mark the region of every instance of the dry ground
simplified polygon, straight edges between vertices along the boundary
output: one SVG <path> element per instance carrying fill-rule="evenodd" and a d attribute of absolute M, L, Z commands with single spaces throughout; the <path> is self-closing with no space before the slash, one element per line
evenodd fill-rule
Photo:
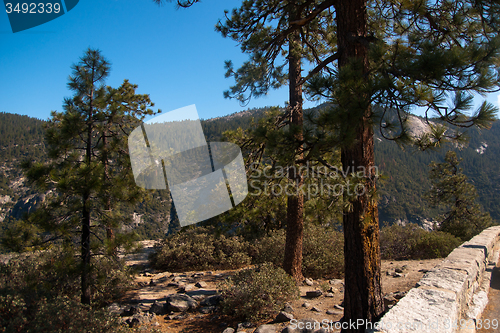
<path fill-rule="evenodd" d="M 121 304 L 139 304 L 143 310 L 148 310 L 154 300 L 164 300 L 166 295 L 179 292 L 183 285 L 194 292 L 202 293 L 211 291 L 215 292 L 217 283 L 235 272 L 230 270 L 220 271 L 202 271 L 175 273 L 154 271 L 147 269 L 147 255 L 152 252 L 153 241 L 144 241 L 144 250 L 140 253 L 126 258 L 129 265 L 142 266 L 142 273 L 137 275 L 135 279 L 138 287 L 122 297 Z M 292 302 L 293 314 L 296 319 L 312 318 L 320 322 L 325 319 L 335 322 L 339 320 L 342 316 L 343 287 L 339 280 L 334 285 L 328 280 L 317 279 L 312 286 L 304 285 L 300 287 L 300 299 Z M 384 294 L 408 291 L 418 282 L 425 272 L 431 269 L 440 263 L 443 259 L 433 259 L 429 260 L 382 261 L 382 286 Z M 161 316 L 157 319 L 159 324 L 156 328 L 163 332 L 174 333 L 186 332 L 197 333 L 215 333 L 222 332 L 228 326 L 235 328 L 238 323 L 217 314 L 203 314 L 194 312 L 186 314 L 183 320 L 170 320 L 165 316 Z M 311 299 L 305 297 L 307 291 L 331 289 L 334 291 L 327 297 L 325 292 L 321 297 Z M 201 281 L 207 284 L 202 288 L 198 288 L 193 285 Z M 399 277 L 394 277 L 393 273 L 397 269 L 402 271 Z M 273 318 L 260 322 L 253 324 L 258 325 L 270 322 Z M 248 333 L 253 332 L 254 328 L 246 329 Z M 173 284 L 181 283 L 181 288 Z M 303 307 L 304 303 L 309 303 L 307 307 Z M 282 327 L 287 325 L 283 322 Z"/>

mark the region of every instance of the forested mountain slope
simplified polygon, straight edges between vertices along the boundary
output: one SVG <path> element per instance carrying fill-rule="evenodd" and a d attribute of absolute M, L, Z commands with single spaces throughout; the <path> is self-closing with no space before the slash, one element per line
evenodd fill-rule
<path fill-rule="evenodd" d="M 382 177 L 379 183 L 379 206 L 381 223 L 391 224 L 398 220 L 402 222 L 414 222 L 420 224 L 425 220 L 431 221 L 439 211 L 430 207 L 422 196 L 430 189 L 431 185 L 428 175 L 429 171 L 429 165 L 432 161 L 443 162 L 446 151 L 453 150 L 457 152 L 458 157 L 463 159 L 460 165 L 470 182 L 475 185 L 479 196 L 478 200 L 485 210 L 489 211 L 493 219 L 500 223 L 500 206 L 497 200 L 500 194 L 500 121 L 495 121 L 490 130 L 467 129 L 468 143 L 463 147 L 458 148 L 451 145 L 446 145 L 437 150 L 420 152 L 410 148 L 401 149 L 395 142 L 383 139 L 375 130 L 375 155 L 376 165 Z M 264 110 L 256 110 L 210 120 L 203 122 L 205 134 L 211 141 L 218 140 L 223 131 L 240 127 L 248 128 L 252 118 L 260 118 Z"/>
<path fill-rule="evenodd" d="M 0 117 L 0 234 L 17 219 L 21 219 L 25 213 L 32 211 L 38 203 L 44 200 L 45 194 L 39 193 L 35 187 L 27 183 L 21 168 L 21 162 L 26 159 L 43 162 L 47 159 L 44 141 L 44 121 L 26 116 L 1 112 Z M 152 200 L 140 203 L 132 210 L 128 212 L 132 219 L 126 228 L 133 228 L 143 239 L 161 235 L 168 232 L 170 203 L 170 195 L 168 191 L 155 191 L 152 196 Z"/>
<path fill-rule="evenodd" d="M 469 141 L 468 145 L 459 149 L 449 146 L 433 152 L 420 152 L 409 149 L 403 150 L 393 142 L 382 139 L 376 135 L 376 165 L 383 176 L 379 184 L 379 206 L 381 223 L 391 224 L 397 221 L 422 223 L 426 220 L 431 221 L 439 211 L 430 208 L 426 201 L 422 198 L 424 193 L 430 189 L 430 182 L 428 176 L 428 164 L 433 161 L 442 162 L 446 151 L 453 148 L 463 160 L 461 166 L 471 182 L 475 185 L 479 196 L 478 200 L 496 222 L 500 221 L 500 206 L 497 199 L 500 195 L 500 122 L 496 121 L 490 130 L 481 131 L 474 129 L 468 131 Z M 0 233 L 11 223 L 36 206 L 44 196 L 31 186 L 25 182 L 20 166 L 21 160 L 28 159 L 42 161 L 46 159 L 44 148 L 44 121 L 26 116 L 4 113 L 0 113 Z M 134 229 L 143 239 L 160 237 L 174 227 L 170 223 L 170 196 L 167 190 L 153 192 L 153 200 L 140 203 L 132 210 L 128 212 L 133 218 L 128 227 Z M 227 116 L 201 121 L 207 141 L 220 141 L 224 131 L 240 127 L 244 129 L 250 126 L 252 118 L 256 120 L 263 116 L 265 109 L 252 109 Z"/>
<path fill-rule="evenodd" d="M 460 166 L 471 183 L 475 186 L 478 193 L 478 200 L 486 211 L 490 212 L 491 216 L 498 223 L 500 219 L 500 206 L 498 200 L 500 193 L 500 122 L 496 121 L 490 130 L 483 130 L 471 129 L 466 132 L 469 138 L 468 144 L 460 149 L 451 145 L 447 145 L 436 151 L 423 152 L 409 150 L 403 151 L 395 143 L 376 137 L 376 163 L 384 177 L 380 185 L 380 213 L 381 220 L 392 221 L 399 219 L 404 219 L 417 222 L 424 218 L 432 218 L 435 213 L 421 197 L 431 186 L 428 174 L 429 170 L 428 166 L 432 161 L 443 162 L 446 151 L 453 150 L 457 152 L 457 156 L 462 159 Z"/>

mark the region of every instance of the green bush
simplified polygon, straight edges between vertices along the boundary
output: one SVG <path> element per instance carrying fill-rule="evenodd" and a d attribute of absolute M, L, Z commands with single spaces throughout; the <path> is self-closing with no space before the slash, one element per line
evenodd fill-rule
<path fill-rule="evenodd" d="M 338 278 L 342 277 L 344 270 L 343 241 L 343 234 L 330 228 L 310 223 L 306 223 L 304 229 L 302 270 L 304 276 L 314 278 Z M 253 257 L 253 262 L 257 264 L 267 262 L 273 263 L 276 267 L 281 267 L 283 263 L 285 242 L 285 230 L 278 230 L 272 232 L 267 236 L 260 239 L 255 243 L 255 253 Z"/>
<path fill-rule="evenodd" d="M 33 306 L 23 306 L 22 301 L 18 298 L 18 302 L 12 317 L 8 318 L 4 315 L 4 311 L 10 305 L 3 302 L 4 298 L 0 296 L 0 309 L 2 326 L 0 332 L 15 332 L 38 333 L 54 332 L 55 333 L 96 333 L 107 332 L 111 333 L 126 332 L 130 331 L 120 323 L 118 317 L 112 315 L 106 311 L 101 309 L 94 309 L 83 305 L 79 302 L 66 296 L 58 296 L 50 299 L 42 298 L 36 304 L 36 308 Z"/>
<path fill-rule="evenodd" d="M 195 227 L 168 237 L 156 248 L 156 252 L 151 258 L 152 263 L 155 268 L 173 271 L 204 270 L 209 269 L 234 269 L 246 266 L 251 263 L 256 264 L 271 263 L 277 267 L 281 267 L 283 263 L 285 243 L 285 230 L 281 229 L 272 231 L 266 236 L 256 240 L 251 244 L 239 236 L 233 236 L 215 235 L 213 229 L 202 227 Z M 436 231 L 428 232 L 415 225 L 410 224 L 406 226 L 395 225 L 381 229 L 380 240 L 382 258 L 395 260 L 414 259 L 428 259 L 445 257 L 455 248 L 462 243 L 459 239 L 447 233 Z M 311 223 L 305 223 L 304 228 L 302 272 L 304 276 L 314 278 L 342 278 L 344 271 L 343 234 L 331 228 Z"/>
<path fill-rule="evenodd" d="M 251 245 L 238 236 L 228 237 L 222 235 L 216 236 L 211 228 L 200 227 L 195 227 L 168 237 L 155 247 L 155 252 L 150 259 L 154 268 L 172 271 L 183 271 L 213 269 L 234 269 L 246 266 L 251 263 L 251 257 L 247 254 Z"/>
<path fill-rule="evenodd" d="M 80 262 L 71 249 L 55 249 L 36 253 L 26 253 L 16 259 L 10 260 L 8 264 L 0 266 L 0 288 L 7 289 L 40 298 L 46 297 L 50 298 L 60 295 L 80 297 Z M 94 305 L 105 305 L 115 298 L 122 295 L 131 286 L 132 278 L 129 269 L 125 266 L 124 262 L 112 257 L 99 256 L 92 259 L 91 264 L 91 298 Z"/>
<path fill-rule="evenodd" d="M 112 302 L 123 295 L 131 287 L 133 280 L 132 273 L 129 267 L 126 266 L 124 261 L 118 260 L 113 257 L 101 256 L 103 257 L 94 257 L 91 272 L 92 276 L 91 281 L 93 284 L 91 288 L 92 293 L 91 298 L 94 305 L 103 306 Z"/>
<path fill-rule="evenodd" d="M 271 263 L 276 267 L 282 267 L 284 258 L 285 236 L 285 230 L 281 229 L 272 231 L 267 235 L 255 241 L 255 251 L 252 257 L 254 265 L 255 264 Z"/>
<path fill-rule="evenodd" d="M 0 332 L 122 332 L 123 328 L 116 318 L 99 307 L 104 304 L 118 294 L 123 293 L 129 285 L 130 278 L 119 262 L 102 258 L 95 260 L 92 271 L 94 283 L 92 287 L 93 308 L 80 304 L 80 281 L 78 263 L 72 251 L 56 249 L 35 253 L 24 254 L 15 259 L 11 259 L 8 264 L 0 264 Z"/>
<path fill-rule="evenodd" d="M 381 253 L 382 259 L 402 260 L 413 259 L 423 259 L 442 258 L 447 256 L 452 250 L 460 245 L 463 241 L 450 234 L 439 231 L 426 231 L 415 224 L 409 224 L 405 226 L 392 225 L 392 226 L 381 228 L 380 239 Z"/>
<path fill-rule="evenodd" d="M 456 248 L 462 244 L 462 240 L 448 233 L 440 231 L 432 231 L 422 235 L 418 243 L 414 246 L 413 252 L 412 259 L 421 259 L 444 258 Z"/>
<path fill-rule="evenodd" d="M 344 241 L 343 234 L 331 228 L 309 223 L 305 225 L 303 245 L 303 265 L 302 270 L 304 276 L 314 278 L 342 278 L 344 271 Z"/>
<path fill-rule="evenodd" d="M 270 263 L 266 263 L 254 269 L 246 269 L 239 272 L 219 285 L 223 299 L 221 303 L 221 308 L 223 313 L 244 320 L 250 320 L 255 321 L 273 315 L 283 307 L 287 301 L 299 298 L 299 290 L 294 280 L 281 268 L 277 268 Z"/>

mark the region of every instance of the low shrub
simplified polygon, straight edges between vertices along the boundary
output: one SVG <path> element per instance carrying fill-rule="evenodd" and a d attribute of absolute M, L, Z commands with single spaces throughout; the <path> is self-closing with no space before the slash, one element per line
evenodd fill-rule
<path fill-rule="evenodd" d="M 133 280 L 131 269 L 125 265 L 125 262 L 114 257 L 101 256 L 103 257 L 93 257 L 94 260 L 91 272 L 92 272 L 91 282 L 93 283 L 91 290 L 92 291 L 91 298 L 94 305 L 103 306 L 112 302 L 123 295 L 131 287 Z"/>
<path fill-rule="evenodd" d="M 125 330 L 116 318 L 99 307 L 117 295 L 124 292 L 130 285 L 130 277 L 119 261 L 101 258 L 94 261 L 92 272 L 92 291 L 93 307 L 85 306 L 80 303 L 80 280 L 78 262 L 72 252 L 56 249 L 35 253 L 25 254 L 9 261 L 7 264 L 0 264 L 0 332 L 121 332 Z"/>
<path fill-rule="evenodd" d="M 343 277 L 344 271 L 344 241 L 343 234 L 329 227 L 309 223 L 305 225 L 303 245 L 303 257 L 302 270 L 304 276 L 312 278 L 339 278 Z"/>
<path fill-rule="evenodd" d="M 252 258 L 252 262 L 255 264 L 272 263 L 276 267 L 281 267 L 283 263 L 284 257 L 285 237 L 285 230 L 280 229 L 271 231 L 268 235 L 256 240 L 254 244 L 255 248 Z"/>
<path fill-rule="evenodd" d="M 343 241 L 343 234 L 331 228 L 311 223 L 306 223 L 304 228 L 302 272 L 304 276 L 314 278 L 338 278 L 342 277 L 344 270 Z M 285 237 L 285 230 L 278 230 L 272 232 L 267 236 L 260 239 L 255 243 L 255 248 L 254 263 L 258 264 L 266 262 L 272 263 L 278 267 L 282 266 L 284 257 Z"/>
<path fill-rule="evenodd" d="M 448 233 L 440 231 L 432 231 L 422 235 L 417 243 L 413 249 L 412 259 L 422 259 L 443 258 L 453 251 L 456 247 L 460 246 L 463 242 L 462 240 Z"/>
<path fill-rule="evenodd" d="M 409 224 L 405 226 L 394 225 L 387 227 L 381 228 L 380 239 L 381 253 L 382 259 L 402 260 L 413 259 L 429 259 L 446 257 L 452 250 L 460 245 L 462 241 L 451 234 L 439 231 L 428 231 L 424 230 L 415 224 Z"/>
<path fill-rule="evenodd" d="M 223 313 L 242 320 L 256 321 L 274 314 L 281 309 L 282 309 L 286 302 L 299 298 L 299 290 L 295 282 L 282 268 L 278 268 L 270 263 L 265 263 L 254 269 L 245 269 L 218 285 L 223 299 L 221 303 L 221 308 Z"/>
<path fill-rule="evenodd" d="M 284 229 L 270 231 L 268 235 L 256 240 L 252 244 L 239 236 L 232 236 L 216 235 L 213 229 L 205 227 L 195 227 L 168 237 L 156 247 L 156 251 L 151 258 L 152 265 L 156 268 L 172 271 L 180 271 L 218 269 L 236 269 L 252 264 L 272 263 L 275 267 L 282 267 L 284 256 L 286 234 Z M 382 259 L 402 260 L 409 259 L 428 259 L 445 257 L 455 248 L 461 244 L 460 240 L 452 235 L 441 231 L 426 231 L 413 223 L 406 226 L 393 225 L 381 229 L 380 240 Z M 344 239 L 342 233 L 332 228 L 306 222 L 304 229 L 302 270 L 304 276 L 314 278 L 342 278 L 344 271 Z"/>
<path fill-rule="evenodd" d="M 212 229 L 204 227 L 195 227 L 168 237 L 155 247 L 155 251 L 150 259 L 151 263 L 155 268 L 173 271 L 204 270 L 209 269 L 234 269 L 249 265 L 252 261 L 248 253 L 250 244 L 238 236 L 228 237 L 222 235 L 216 236 Z"/>
<path fill-rule="evenodd" d="M 54 298 L 42 298 L 35 303 L 30 305 L 23 303 L 22 299 L 19 295 L 13 296 L 5 295 L 7 296 L 0 296 L 0 332 L 53 333 L 99 333 L 103 332 L 112 333 L 131 332 L 119 322 L 119 318 L 102 309 L 94 309 L 88 306 L 82 305 L 79 301 L 66 296 L 58 296 Z"/>

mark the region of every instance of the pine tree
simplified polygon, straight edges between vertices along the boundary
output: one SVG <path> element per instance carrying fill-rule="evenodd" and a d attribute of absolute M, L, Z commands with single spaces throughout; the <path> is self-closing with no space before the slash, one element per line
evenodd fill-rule
<path fill-rule="evenodd" d="M 380 282 L 380 252 L 378 238 L 378 216 L 376 204 L 370 197 L 374 192 L 376 179 L 373 150 L 373 130 L 369 118 L 370 110 L 367 92 L 358 89 L 364 87 L 360 79 L 367 73 L 366 60 L 356 61 L 352 58 L 367 56 L 367 46 L 353 41 L 352 32 L 363 33 L 364 26 L 363 15 L 357 2 L 328 1 L 245 1 L 240 9 L 234 10 L 231 17 L 219 30 L 241 43 L 243 51 L 251 54 L 251 60 L 235 72 L 230 72 L 235 78 L 237 84 L 229 91 L 244 102 L 245 92 L 257 97 L 282 84 L 281 67 L 274 64 L 281 52 L 288 63 L 288 80 L 290 95 L 289 107 L 278 126 L 288 125 L 289 132 L 284 134 L 284 139 L 276 144 L 276 135 L 270 131 L 266 138 L 269 149 L 286 151 L 289 158 L 286 164 L 297 170 L 296 166 L 318 162 L 331 169 L 336 170 L 335 166 L 327 162 L 324 155 L 342 147 L 341 158 L 343 174 L 356 176 L 355 172 L 361 167 L 368 172 L 362 175 L 363 194 L 352 198 L 346 196 L 344 201 L 350 203 L 343 216 L 344 223 L 346 270 L 345 321 L 359 319 L 374 320 L 383 310 L 382 294 Z M 304 133 L 302 110 L 302 89 L 304 84 L 314 78 L 309 90 L 314 97 L 319 78 L 335 77 L 339 67 L 348 68 L 353 61 L 357 64 L 345 76 L 344 87 L 351 95 L 344 94 L 345 101 L 351 105 L 344 105 L 344 119 L 328 127 L 337 116 L 331 112 L 319 112 L 318 116 L 311 116 L 311 121 L 315 126 L 314 130 L 309 129 Z M 302 235 L 295 230 L 302 230 L 303 198 L 290 196 L 287 211 L 287 237 L 284 268 L 296 278 L 301 279 L 295 272 L 300 268 L 300 262 Z M 303 78 L 301 64 L 306 59 L 312 68 Z M 300 188 L 304 178 L 291 172 L 291 181 L 295 181 Z M 358 147 L 348 147 L 353 142 L 357 142 Z M 284 45 L 288 45 L 288 52 L 284 52 Z M 347 87 L 354 81 L 356 86 Z M 228 70 L 233 70 L 228 62 Z M 345 125 L 343 131 L 339 124 Z M 359 122 L 365 123 L 358 127 Z"/>
<path fill-rule="evenodd" d="M 414 144 L 422 149 L 437 148 L 445 142 L 463 140 L 462 129 L 474 126 L 487 129 L 495 118 L 496 108 L 485 102 L 471 115 L 472 95 L 497 91 L 499 86 L 497 69 L 499 61 L 500 41 L 500 5 L 494 1 L 408 1 L 327 0 L 319 1 L 272 1 L 246 0 L 219 29 L 240 43 L 243 51 L 250 54 L 250 60 L 235 72 L 228 63 L 228 68 L 237 81 L 231 91 L 236 97 L 264 95 L 270 89 L 288 82 L 297 95 L 290 99 L 291 104 L 299 101 L 297 92 L 302 86 L 296 82 L 298 60 L 311 59 L 313 68 L 299 83 L 306 83 L 306 91 L 310 96 L 329 101 L 330 107 L 316 118 L 315 123 L 324 132 L 312 139 L 305 136 L 300 140 L 301 126 L 290 129 L 290 133 L 297 134 L 295 144 L 288 140 L 288 153 L 294 157 L 294 162 L 302 161 L 301 156 L 321 161 L 322 145 L 327 141 L 331 143 L 330 150 L 340 148 L 343 172 L 358 178 L 363 189 L 362 193 L 344 198 L 349 204 L 343 215 L 345 246 L 345 293 L 344 321 L 355 322 L 358 318 L 374 322 L 384 310 L 380 280 L 380 256 L 378 211 L 376 197 L 376 169 L 374 163 L 374 126 L 387 139 L 403 144 Z M 410 111 L 417 106 L 426 108 L 427 131 L 418 137 L 412 135 Z M 282 54 L 289 69 L 287 76 L 283 75 L 284 66 L 275 66 L 272 59 Z M 300 35 L 300 58 L 284 46 L 296 43 Z M 188 6 L 198 2 L 178 0 L 178 4 Z M 377 103 L 383 111 L 376 113 L 371 107 Z M 326 133 L 335 136 L 336 140 L 325 140 Z M 293 120 L 293 113 L 289 112 L 285 118 Z M 364 327 L 357 327 L 354 331 L 364 332 Z"/>
<path fill-rule="evenodd" d="M 241 7 L 233 10 L 231 17 L 227 17 L 226 22 L 217 24 L 217 28 L 224 36 L 236 40 L 241 46 L 242 51 L 250 55 L 250 60 L 235 72 L 230 61 L 226 62 L 227 76 L 234 76 L 236 84 L 225 93 L 225 97 L 236 98 L 243 103 L 254 97 L 258 97 L 267 94 L 270 89 L 275 89 L 287 84 L 289 92 L 289 100 L 285 112 L 277 116 L 274 125 L 260 131 L 264 139 L 260 148 L 264 150 L 268 156 L 274 152 L 279 157 L 277 161 L 281 166 L 287 167 L 288 182 L 297 190 L 287 196 L 285 256 L 283 266 L 286 272 L 293 276 L 297 282 L 302 282 L 302 248 L 304 213 L 304 193 L 300 190 L 306 182 L 302 171 L 312 157 L 311 153 L 317 154 L 328 145 L 317 140 L 314 145 L 306 145 L 308 132 L 304 132 L 303 97 L 303 85 L 309 77 L 322 70 L 328 64 L 335 60 L 335 55 L 319 60 L 324 54 L 325 39 L 333 22 L 331 16 L 323 12 L 324 4 L 320 5 L 314 1 L 244 1 Z M 303 77 L 304 63 L 312 66 Z"/>
<path fill-rule="evenodd" d="M 469 183 L 467 178 L 459 167 L 460 160 L 457 158 L 456 153 L 452 151 L 447 151 L 445 158 L 445 162 L 441 163 L 431 162 L 429 176 L 432 182 L 432 187 L 427 196 L 427 198 L 433 207 L 446 207 L 447 211 L 438 219 L 439 230 L 450 233 L 464 241 L 468 240 L 479 233 L 486 228 L 492 225 L 492 221 L 489 213 L 483 212 L 480 206 L 476 201 L 477 195 L 474 185 Z"/>
<path fill-rule="evenodd" d="M 279 108 L 271 108 L 258 122 L 252 121 L 246 130 L 240 129 L 224 132 L 224 140 L 228 140 L 237 144 L 245 151 L 249 152 L 245 157 L 248 178 L 249 194 L 243 202 L 219 218 L 223 227 L 227 230 L 236 230 L 247 238 L 258 238 L 273 230 L 284 228 L 287 215 L 287 201 L 289 194 L 293 194 L 297 190 L 296 186 L 290 186 L 288 175 L 288 168 L 282 166 L 283 155 L 281 142 L 277 144 L 268 137 L 286 138 L 286 132 L 272 130 L 277 116 L 281 114 Z M 338 189 L 343 186 L 340 172 L 333 172 L 317 161 L 310 161 L 305 165 L 301 166 L 298 170 L 302 171 L 303 177 L 304 211 L 304 222 L 335 226 L 342 209 L 342 193 Z M 336 167 L 340 171 L 340 155 L 336 153 L 322 156 L 323 160 Z M 305 117 L 305 128 L 307 129 L 307 117 Z M 262 136 L 262 132 L 266 132 L 266 136 Z"/>
<path fill-rule="evenodd" d="M 242 50 L 250 55 L 250 59 L 239 70 L 234 70 L 231 60 L 226 62 L 226 76 L 235 78 L 236 84 L 225 92 L 225 97 L 238 99 L 243 105 L 252 98 L 266 95 L 268 91 L 285 85 L 289 85 L 289 100 L 286 112 L 278 117 L 276 125 L 263 135 L 268 139 L 274 137 L 273 147 L 267 142 L 260 148 L 275 151 L 282 150 L 280 164 L 289 168 L 289 182 L 299 190 L 304 184 L 304 176 L 297 170 L 306 163 L 307 147 L 304 146 L 303 115 L 302 105 L 303 103 L 302 88 L 307 79 L 324 68 L 337 58 L 332 56 L 320 60 L 334 18 L 325 11 L 331 1 L 320 4 L 316 1 L 244 1 L 241 7 L 233 10 L 232 14 L 224 23 L 219 22 L 215 28 L 225 37 L 229 37 L 240 43 Z M 302 247 L 304 212 L 304 197 L 302 191 L 298 190 L 287 198 L 285 258 L 283 268 L 298 281 L 302 281 Z M 199 0 L 178 0 L 177 5 L 181 7 L 189 7 Z M 304 61 L 313 66 L 306 76 L 302 76 Z M 325 148 L 328 144 L 316 142 L 315 153 Z M 162 0 L 153 0 L 160 5 Z"/>
<path fill-rule="evenodd" d="M 490 92 L 498 89 L 498 80 L 495 72 L 499 49 L 497 13 L 499 6 L 491 2 L 429 2 L 425 1 L 373 2 L 354 0 L 335 4 L 337 27 L 336 42 L 332 48 L 340 57 L 333 75 L 320 74 L 308 82 L 307 91 L 311 94 L 329 100 L 332 108 L 318 119 L 323 123 L 329 122 L 341 140 L 342 165 L 345 171 L 362 170 L 364 192 L 349 200 L 351 208 L 344 212 L 343 220 L 345 243 L 345 297 L 344 320 L 353 321 L 360 318 L 373 321 L 383 312 L 380 283 L 379 223 L 376 196 L 376 176 L 374 166 L 373 131 L 375 126 L 383 137 L 404 144 L 414 144 L 421 149 L 438 148 L 443 142 L 463 140 L 462 129 L 473 126 L 486 129 L 495 117 L 496 108 L 486 102 L 470 117 L 467 112 L 472 106 L 472 92 Z M 414 106 L 426 107 L 427 131 L 418 137 L 411 134 L 411 118 L 409 113 Z M 381 107 L 381 112 L 375 112 L 372 108 L 373 103 Z"/>
<path fill-rule="evenodd" d="M 486 129 L 495 118 L 496 108 L 485 101 L 472 116 L 467 115 L 472 103 L 472 92 L 486 93 L 499 89 L 496 69 L 499 59 L 498 15 L 500 6 L 493 2 L 468 2 L 425 1 L 369 2 L 364 0 L 342 1 L 278 1 L 267 4 L 276 8 L 291 6 L 308 9 L 304 16 L 288 22 L 290 26 L 278 33 L 272 24 L 266 25 L 267 14 L 279 17 L 276 10 L 255 11 L 250 17 L 234 12 L 230 22 L 245 24 L 253 18 L 258 22 L 245 31 L 238 25 L 227 24 L 241 43 L 244 51 L 252 54 L 251 61 L 241 67 L 235 74 L 238 90 L 260 94 L 275 81 L 272 66 L 259 66 L 260 54 L 273 54 L 273 46 L 288 38 L 289 43 L 295 31 L 299 31 L 304 45 L 313 45 L 311 52 L 318 49 L 317 69 L 305 77 L 307 94 L 330 101 L 330 107 L 313 120 L 318 128 L 323 128 L 337 138 L 329 149 L 340 148 L 343 172 L 359 178 L 363 191 L 357 195 L 344 197 L 349 204 L 343 215 L 343 225 L 345 241 L 345 297 L 344 320 L 351 322 L 360 319 L 375 321 L 383 311 L 380 269 L 379 224 L 376 197 L 376 169 L 374 163 L 374 124 L 384 138 L 396 141 L 401 144 L 413 144 L 422 149 L 439 147 L 443 142 L 463 140 L 462 129 L 474 126 Z M 412 136 L 409 112 L 414 105 L 427 108 L 426 118 L 429 129 L 420 137 Z M 303 155 L 321 161 L 320 149 L 314 149 L 325 142 L 324 137 L 315 136 L 323 140 L 304 138 L 303 145 L 312 153 Z M 263 3 L 259 1 L 245 1 L 241 10 L 247 12 Z M 382 111 L 375 114 L 371 104 L 378 104 Z M 334 24 L 326 20 L 326 14 L 335 16 Z M 290 84 L 294 77 L 292 71 L 288 77 Z M 431 116 L 437 116 L 441 122 L 431 120 Z M 325 41 L 330 46 L 326 52 Z M 359 327 L 354 331 L 365 331 Z M 307 41 L 316 40 L 316 44 Z"/>
<path fill-rule="evenodd" d="M 125 218 L 120 213 L 120 205 L 131 205 L 144 194 L 135 184 L 131 171 L 126 142 L 128 134 L 139 125 L 142 118 L 153 113 L 148 107 L 152 106 L 149 96 L 134 94 L 137 87 L 126 80 L 119 88 L 104 87 L 104 82 L 109 73 L 110 65 L 98 50 L 88 49 L 80 61 L 72 67 L 73 72 L 69 79 L 68 87 L 74 92 L 74 96 L 64 100 L 64 113 L 52 112 L 52 117 L 47 126 L 46 137 L 49 153 L 50 162 L 46 164 L 28 162 L 24 165 L 28 177 L 46 190 L 52 190 L 43 205 L 28 220 L 38 225 L 45 232 L 50 232 L 51 236 L 37 243 L 58 240 L 71 251 L 76 234 L 80 236 L 81 268 L 81 303 L 90 304 L 91 300 L 90 280 L 91 258 L 93 254 L 115 254 L 116 249 L 127 238 L 111 236 Z"/>

